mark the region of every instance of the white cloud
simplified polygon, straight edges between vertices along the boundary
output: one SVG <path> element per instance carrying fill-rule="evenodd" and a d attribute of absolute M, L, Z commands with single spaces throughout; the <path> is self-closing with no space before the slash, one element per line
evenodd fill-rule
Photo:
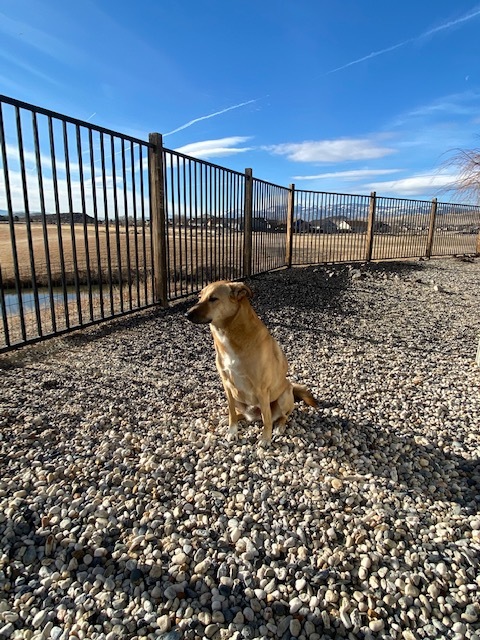
<path fill-rule="evenodd" d="M 246 142 L 250 137 L 235 136 L 223 138 L 203 141 L 188 144 L 174 150 L 178 152 L 193 157 L 206 159 L 207 158 L 227 156 L 238 153 L 242 153 L 251 150 L 251 147 L 242 147 L 236 146 Z"/>
<path fill-rule="evenodd" d="M 445 116 L 449 117 L 456 116 L 474 117 L 478 113 L 480 98 L 480 93 L 473 91 L 466 91 L 461 93 L 451 94 L 442 97 L 435 100 L 430 103 L 422 105 L 400 116 L 394 124 L 400 125 L 404 124 L 409 118 L 418 117 Z"/>
<path fill-rule="evenodd" d="M 314 175 L 298 176 L 294 176 L 294 180 L 311 180 L 334 179 L 339 179 L 349 181 L 361 180 L 370 177 L 395 173 L 402 171 L 399 169 L 373 169 L 371 170 L 365 169 L 363 170 L 356 170 L 333 172 L 325 173 Z"/>
<path fill-rule="evenodd" d="M 344 138 L 335 140 L 307 141 L 300 143 L 287 143 L 265 147 L 266 150 L 276 155 L 281 155 L 286 156 L 289 160 L 297 162 L 339 162 L 355 160 L 363 160 L 381 158 L 394 152 L 393 149 L 381 146 L 372 140 L 365 138 Z"/>
<path fill-rule="evenodd" d="M 383 194 L 387 192 L 402 196 L 432 195 L 433 191 L 440 189 L 447 189 L 454 184 L 458 177 L 453 174 L 436 172 L 432 174 L 420 174 L 397 180 L 376 182 L 366 185 L 370 190 L 377 191 Z"/>

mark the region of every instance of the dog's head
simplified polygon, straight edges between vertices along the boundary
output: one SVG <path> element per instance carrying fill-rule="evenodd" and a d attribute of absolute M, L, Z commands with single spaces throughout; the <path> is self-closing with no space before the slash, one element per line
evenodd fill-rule
<path fill-rule="evenodd" d="M 251 290 L 246 284 L 238 282 L 221 281 L 217 281 L 206 286 L 201 292 L 199 298 L 199 302 L 187 311 L 186 315 L 187 319 L 197 324 L 205 324 L 209 323 L 220 326 L 237 313 L 239 305 L 246 298 L 250 298 L 254 295 Z"/>

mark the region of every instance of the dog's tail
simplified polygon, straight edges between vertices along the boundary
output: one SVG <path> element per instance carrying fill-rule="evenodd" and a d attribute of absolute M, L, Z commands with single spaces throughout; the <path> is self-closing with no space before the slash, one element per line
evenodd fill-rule
<path fill-rule="evenodd" d="M 296 383 L 292 383 L 294 398 L 297 401 L 303 400 L 307 405 L 317 408 L 318 404 L 314 397 L 305 385 L 298 384 Z"/>

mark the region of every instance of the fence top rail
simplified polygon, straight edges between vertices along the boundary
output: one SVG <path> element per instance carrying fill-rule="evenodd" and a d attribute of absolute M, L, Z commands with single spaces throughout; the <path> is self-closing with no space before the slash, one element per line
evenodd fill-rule
<path fill-rule="evenodd" d="M 0 94 L 0 103 L 8 104 L 16 107 L 63 121 L 63 122 L 87 128 L 94 131 L 123 139 L 127 141 L 147 147 L 153 148 L 153 145 L 144 140 L 97 125 L 47 109 L 30 104 L 13 98 Z"/>
<path fill-rule="evenodd" d="M 364 198 L 368 200 L 371 196 L 370 194 L 349 194 L 333 192 L 302 189 L 297 189 L 295 186 L 295 193 L 302 194 L 302 193 L 307 194 L 313 194 L 333 196 L 351 197 L 360 198 Z"/>
<path fill-rule="evenodd" d="M 181 152 L 167 148 L 163 146 L 163 151 L 172 155 L 183 159 L 187 161 L 196 163 L 201 164 L 208 167 L 221 170 L 240 177 L 245 177 L 244 173 L 216 164 L 210 162 L 202 159 L 187 155 Z"/>
<path fill-rule="evenodd" d="M 471 212 L 476 212 L 480 215 L 480 205 L 473 205 L 458 203 L 448 203 L 438 202 L 437 205 L 439 207 L 448 207 L 453 209 L 457 209 L 464 210 Z"/>
<path fill-rule="evenodd" d="M 416 203 L 428 205 L 432 205 L 432 200 L 438 200 L 435 198 L 428 200 L 401 198 L 391 196 L 380 196 L 376 196 L 377 201 L 382 200 L 384 201 L 391 200 L 398 202 L 409 203 Z M 437 206 L 448 207 L 460 207 L 474 211 L 480 211 L 480 207 L 475 205 L 461 204 L 462 203 L 443 202 L 437 201 Z"/>
<path fill-rule="evenodd" d="M 279 185 L 275 183 L 270 182 L 266 180 L 261 179 L 254 176 L 252 176 L 253 181 L 259 183 L 263 184 L 267 186 L 278 188 L 288 192 L 289 190 L 290 192 L 290 188 L 283 185 Z"/>
<path fill-rule="evenodd" d="M 350 197 L 370 199 L 371 195 L 369 194 L 357 194 L 322 191 L 302 189 L 295 188 L 295 192 L 298 194 L 313 194 L 329 196 L 333 196 Z M 375 195 L 377 201 L 381 200 L 385 201 L 388 200 L 406 203 L 416 203 L 428 205 L 431 205 L 432 200 L 427 200 L 408 198 L 400 198 L 393 196 L 383 196 L 376 194 Z M 472 205 L 459 203 L 445 202 L 437 202 L 437 206 L 449 207 L 462 208 L 474 211 L 480 211 L 480 205 Z"/>

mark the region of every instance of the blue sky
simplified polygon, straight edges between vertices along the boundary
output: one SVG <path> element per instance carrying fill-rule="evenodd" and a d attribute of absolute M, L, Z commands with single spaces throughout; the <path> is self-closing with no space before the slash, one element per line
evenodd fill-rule
<path fill-rule="evenodd" d="M 0 0 L 0 93 L 144 139 L 154 130 L 163 134 L 165 146 L 240 171 L 252 166 L 255 176 L 284 186 L 294 182 L 297 188 L 348 193 L 368 193 L 373 190 L 383 196 L 451 199 L 442 189 L 455 178 L 445 163 L 453 149 L 477 147 L 480 128 L 480 4 L 459 0 L 385 2 L 381 0 L 345 0 L 341 2 L 317 0 L 162 0 L 61 2 L 57 0 Z"/>

